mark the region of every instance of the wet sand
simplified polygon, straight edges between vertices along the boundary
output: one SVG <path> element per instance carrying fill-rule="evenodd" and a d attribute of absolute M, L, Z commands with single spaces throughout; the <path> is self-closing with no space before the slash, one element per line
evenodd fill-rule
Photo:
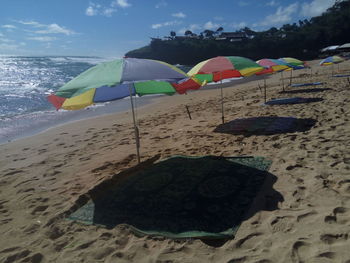
<path fill-rule="evenodd" d="M 350 242 L 350 84 L 346 78 L 330 78 L 331 68 L 322 68 L 313 60 L 313 77 L 310 70 L 293 71 L 293 83 L 317 81 L 326 82 L 321 87 L 287 88 L 288 93 L 281 93 L 280 73 L 267 78 L 267 99 L 289 97 L 322 98 L 322 101 L 302 104 L 263 106 L 263 94 L 257 87 L 257 80 L 224 89 L 225 105 L 225 118 L 227 122 L 240 118 L 272 116 L 312 119 L 316 122 L 310 129 L 267 135 L 252 134 L 248 136 L 213 132 L 221 123 L 220 91 L 214 89 L 202 90 L 181 96 L 165 97 L 153 104 L 138 108 L 137 114 L 140 126 L 141 144 L 141 160 L 145 161 L 157 155 L 162 159 L 174 155 L 198 156 L 203 155 L 230 156 L 252 155 L 265 157 L 273 161 L 269 171 L 276 179 L 270 183 L 273 192 L 263 192 L 253 205 L 252 212 L 241 225 L 234 239 L 219 243 L 208 243 L 197 239 L 175 240 L 158 237 L 136 237 L 127 225 L 120 225 L 110 230 L 97 226 L 88 226 L 65 220 L 62 216 L 87 192 L 119 172 L 137 164 L 136 158 L 131 113 L 127 112 L 80 121 L 55 128 L 40 134 L 0 146 L 0 262 L 187 262 L 265 262 L 350 262 L 349 246 Z M 341 64 L 341 70 L 350 69 L 350 61 Z M 188 117 L 185 106 L 189 107 L 192 117 L 192 121 Z M 284 73 L 285 79 L 290 73 Z"/>

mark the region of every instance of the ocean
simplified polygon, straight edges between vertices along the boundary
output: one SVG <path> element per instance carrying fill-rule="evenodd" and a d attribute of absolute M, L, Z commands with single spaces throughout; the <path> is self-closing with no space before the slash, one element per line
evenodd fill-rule
<path fill-rule="evenodd" d="M 95 105 L 79 111 L 68 111 L 62 110 L 56 111 L 54 107 L 47 101 L 46 97 L 70 80 L 89 68 L 101 62 L 111 60 L 111 59 L 92 57 L 58 56 L 36 57 L 8 56 L 0 56 L 0 143 L 5 143 L 20 138 L 35 134 L 55 126 L 61 125 L 65 123 L 111 113 L 125 111 L 130 108 L 130 101 L 127 99 Z M 138 105 L 143 105 L 149 103 L 153 99 L 145 97 L 138 99 Z"/>

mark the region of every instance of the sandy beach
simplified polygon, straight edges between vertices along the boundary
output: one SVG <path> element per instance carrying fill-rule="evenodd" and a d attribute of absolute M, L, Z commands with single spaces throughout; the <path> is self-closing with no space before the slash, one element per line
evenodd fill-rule
<path fill-rule="evenodd" d="M 159 160 L 175 155 L 201 156 L 205 155 L 226 156 L 262 156 L 272 161 L 269 172 L 275 176 L 271 191 L 263 192 L 253 204 L 254 213 L 244 220 L 233 240 L 212 243 L 196 239 L 174 240 L 160 237 L 136 236 L 127 225 L 119 225 L 111 230 L 100 226 L 86 225 L 66 220 L 65 215 L 88 191 L 122 171 L 137 164 L 131 112 L 109 115 L 72 123 L 52 129 L 37 135 L 0 145 L 0 263 L 21 262 L 147 262 L 157 263 L 184 262 L 255 263 L 286 262 L 331 262 L 350 263 L 350 131 L 350 84 L 347 78 L 331 77 L 331 67 L 319 67 L 318 60 L 309 62 L 313 70 L 299 70 L 293 72 L 293 83 L 324 82 L 322 86 L 294 88 L 288 86 L 289 93 L 281 93 L 280 73 L 267 78 L 267 98 L 303 97 L 324 99 L 316 102 L 287 105 L 261 106 L 264 101 L 262 92 L 258 88 L 258 81 L 252 81 L 231 87 L 224 87 L 225 117 L 227 122 L 240 118 L 271 116 L 311 119 L 316 122 L 310 129 L 270 135 L 237 135 L 213 132 L 221 123 L 220 91 L 216 89 L 199 90 L 185 95 L 171 96 L 157 99 L 155 103 L 138 108 L 137 115 L 139 122 L 141 141 L 141 161 L 146 161 L 155 157 Z M 350 75 L 350 61 L 340 64 L 341 73 Z M 285 83 L 289 82 L 289 73 L 284 73 Z M 185 106 L 189 107 L 192 119 L 188 117 Z"/>

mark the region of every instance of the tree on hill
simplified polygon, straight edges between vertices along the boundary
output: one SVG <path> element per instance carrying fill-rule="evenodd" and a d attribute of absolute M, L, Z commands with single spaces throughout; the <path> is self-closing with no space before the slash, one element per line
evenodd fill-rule
<path fill-rule="evenodd" d="M 172 31 L 171 30 L 170 35 L 173 40 L 176 36 L 176 32 L 175 31 Z"/>
<path fill-rule="evenodd" d="M 184 35 L 187 36 L 192 36 L 193 35 L 192 31 L 188 30 L 186 31 L 185 31 Z"/>

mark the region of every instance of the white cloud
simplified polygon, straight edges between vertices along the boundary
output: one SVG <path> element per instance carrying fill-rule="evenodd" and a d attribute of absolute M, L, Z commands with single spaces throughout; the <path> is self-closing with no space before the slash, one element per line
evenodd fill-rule
<path fill-rule="evenodd" d="M 88 6 L 85 12 L 86 15 L 89 16 L 94 16 L 98 14 L 98 8 L 94 7 L 96 6 L 91 5 L 89 6 Z"/>
<path fill-rule="evenodd" d="M 312 2 L 308 3 L 303 3 L 301 9 L 301 14 L 306 17 L 312 17 L 320 15 L 330 7 L 337 1 L 333 0 L 313 0 Z"/>
<path fill-rule="evenodd" d="M 276 1 L 272 0 L 268 2 L 267 1 L 266 6 L 276 6 L 278 3 Z"/>
<path fill-rule="evenodd" d="M 118 6 L 122 8 L 126 8 L 131 6 L 131 4 L 127 2 L 129 1 L 127 0 L 116 0 L 111 3 L 112 8 L 114 6 Z"/>
<path fill-rule="evenodd" d="M 168 22 L 153 24 L 152 24 L 151 28 L 153 29 L 157 29 L 162 27 L 169 26 L 178 25 L 182 23 L 183 22 L 177 21 L 168 21 Z"/>
<path fill-rule="evenodd" d="M 167 6 L 167 2 L 163 0 L 161 1 L 155 5 L 155 8 L 159 8 Z"/>
<path fill-rule="evenodd" d="M 9 29 L 16 29 L 17 27 L 16 26 L 7 24 L 8 25 L 3 25 L 2 28 Z"/>
<path fill-rule="evenodd" d="M 75 34 L 75 32 L 71 30 L 67 29 L 56 24 L 51 24 L 49 25 L 45 25 L 45 29 L 43 30 L 39 30 L 34 32 L 34 33 L 41 34 L 60 34 L 71 35 Z"/>
<path fill-rule="evenodd" d="M 119 5 L 116 0 L 115 2 L 111 2 L 110 7 L 106 7 L 99 5 L 101 4 L 96 4 L 92 2 L 89 3 L 89 5 L 85 11 L 85 14 L 88 16 L 95 16 L 100 15 L 108 17 L 110 17 L 114 14 L 113 13 L 117 12 L 117 9 L 113 7 L 119 6 Z M 123 3 L 126 4 L 128 3 Z"/>
<path fill-rule="evenodd" d="M 7 43 L 14 42 L 16 41 L 5 38 L 0 34 L 0 42 Z"/>
<path fill-rule="evenodd" d="M 26 39 L 31 40 L 43 42 L 48 42 L 56 40 L 58 38 L 54 37 L 43 36 L 41 37 L 30 37 Z"/>
<path fill-rule="evenodd" d="M 192 31 L 200 30 L 202 27 L 200 25 L 196 24 L 192 24 L 189 26 L 189 30 Z"/>
<path fill-rule="evenodd" d="M 262 22 L 254 24 L 253 26 L 277 26 L 286 23 L 290 22 L 292 19 L 292 15 L 298 11 L 299 4 L 298 3 L 294 3 L 284 8 L 282 7 L 278 7 L 275 13 L 267 16 Z"/>
<path fill-rule="evenodd" d="M 41 24 L 35 21 L 20 21 L 22 20 L 18 21 L 17 22 L 24 25 L 29 25 L 35 27 L 43 27 L 46 25 L 42 24 Z"/>
<path fill-rule="evenodd" d="M 238 23 L 232 23 L 231 26 L 236 29 L 241 29 L 247 26 L 247 23 L 245 22 L 242 22 Z"/>
<path fill-rule="evenodd" d="M 59 34 L 72 35 L 77 34 L 72 30 L 68 29 L 55 23 L 53 24 L 42 24 L 38 22 L 34 21 L 16 21 L 21 24 L 30 26 L 36 28 L 43 28 L 40 30 L 32 31 L 32 33 L 41 34 Z"/>
<path fill-rule="evenodd" d="M 198 24 L 192 24 L 187 27 L 185 27 L 179 30 L 178 32 L 179 34 L 183 34 L 188 30 L 190 30 L 192 32 L 199 30 L 203 29 L 201 28 L 203 27 Z"/>
<path fill-rule="evenodd" d="M 215 29 L 215 30 L 220 27 L 220 25 L 212 22 L 210 21 L 209 21 L 205 23 L 203 27 L 205 29 L 211 30 Z"/>
<path fill-rule="evenodd" d="M 111 17 L 113 13 L 114 13 L 118 10 L 111 8 L 107 8 L 103 10 L 103 15 L 107 17 Z"/>
<path fill-rule="evenodd" d="M 185 18 L 186 16 L 183 12 L 180 12 L 172 14 L 173 17 L 181 18 Z"/>

